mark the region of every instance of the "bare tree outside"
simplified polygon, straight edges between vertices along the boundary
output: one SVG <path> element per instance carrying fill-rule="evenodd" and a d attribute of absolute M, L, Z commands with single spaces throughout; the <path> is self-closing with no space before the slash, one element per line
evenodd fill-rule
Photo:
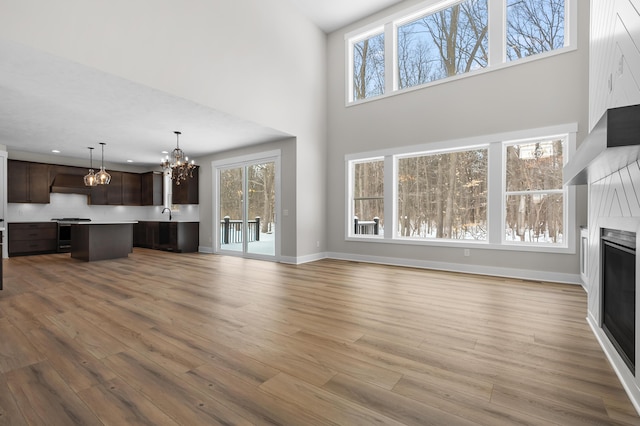
<path fill-rule="evenodd" d="M 565 8 L 565 0 L 507 0 L 507 60 L 513 60 L 557 49 L 564 46 Z"/>
<path fill-rule="evenodd" d="M 488 151 L 484 149 L 476 149 L 468 151 L 421 155 L 398 159 L 398 237 L 487 240 L 487 179 Z"/>
<path fill-rule="evenodd" d="M 547 243 L 562 243 L 563 231 L 564 208 L 562 171 L 563 163 L 563 139 L 510 145 L 506 147 L 506 233 L 505 237 L 507 241 Z"/>
<path fill-rule="evenodd" d="M 379 159 L 364 161 L 353 164 L 353 202 L 352 211 L 355 217 L 361 221 L 370 222 L 377 218 L 379 219 L 380 228 L 378 234 L 382 234 L 384 227 L 384 160 Z"/>
<path fill-rule="evenodd" d="M 398 27 L 398 55 L 399 89 L 418 85 L 486 67 L 488 63 L 488 17 L 487 0 L 468 0 L 453 6 L 422 17 L 418 19 Z"/>
<path fill-rule="evenodd" d="M 384 52 L 384 34 L 382 33 L 353 44 L 353 100 L 360 100 L 384 94 L 385 81 Z"/>

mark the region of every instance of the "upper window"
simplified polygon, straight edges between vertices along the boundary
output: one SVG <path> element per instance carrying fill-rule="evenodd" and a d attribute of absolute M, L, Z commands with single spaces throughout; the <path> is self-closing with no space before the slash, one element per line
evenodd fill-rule
<path fill-rule="evenodd" d="M 507 42 L 506 51 L 508 60 L 513 60 L 557 49 L 564 46 L 565 0 L 507 0 L 507 29 L 506 36 Z"/>
<path fill-rule="evenodd" d="M 365 39 L 353 44 L 353 100 L 359 100 L 364 99 L 384 94 L 385 83 L 384 32 Z"/>
<path fill-rule="evenodd" d="M 385 90 L 393 92 L 467 74 L 473 71 L 491 69 L 506 63 L 548 52 L 557 51 L 568 45 L 570 40 L 575 40 L 575 26 L 569 28 L 568 13 L 570 6 L 575 7 L 577 0 L 442 0 L 438 2 L 428 1 L 421 9 L 392 16 L 376 23 L 365 31 L 351 33 L 346 36 L 350 80 L 348 84 L 348 102 L 355 102 L 387 94 Z"/>
<path fill-rule="evenodd" d="M 452 76 L 465 73 L 475 69 L 487 67 L 488 61 L 488 23 L 487 0 L 468 0 L 448 8 L 421 17 L 398 27 L 397 47 L 398 61 L 398 85 L 400 89 L 419 85 Z"/>

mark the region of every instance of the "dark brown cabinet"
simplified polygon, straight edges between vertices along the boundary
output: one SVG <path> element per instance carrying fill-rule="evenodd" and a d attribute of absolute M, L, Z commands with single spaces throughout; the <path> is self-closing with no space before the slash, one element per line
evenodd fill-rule
<path fill-rule="evenodd" d="M 39 203 L 46 204 L 50 202 L 50 193 L 49 164 L 28 162 L 15 160 L 8 160 L 7 186 L 8 190 L 7 195 L 7 201 L 11 203 Z"/>
<path fill-rule="evenodd" d="M 159 250 L 171 251 L 180 253 L 197 252 L 199 244 L 199 222 L 168 222 L 140 221 L 134 227 L 134 246 Z"/>
<path fill-rule="evenodd" d="M 91 199 L 90 203 L 93 205 L 123 205 L 122 182 L 123 182 L 122 177 L 123 173 L 116 171 L 107 171 L 111 176 L 111 180 L 109 184 L 96 186 L 91 189 Z"/>
<path fill-rule="evenodd" d="M 197 165 L 192 178 L 188 178 L 184 181 L 181 181 L 179 185 L 172 179 L 172 204 L 199 204 L 199 168 Z"/>
<path fill-rule="evenodd" d="M 8 250 L 9 256 L 28 255 L 34 254 L 53 253 L 57 252 L 57 232 L 58 226 L 56 222 L 23 222 L 19 223 L 8 223 Z"/>
<path fill-rule="evenodd" d="M 142 179 L 141 175 L 137 173 L 122 172 L 122 204 L 130 206 L 141 206 L 141 187 Z"/>
<path fill-rule="evenodd" d="M 146 206 L 158 206 L 163 205 L 163 174 L 160 172 L 148 172 L 141 175 L 141 205 Z"/>

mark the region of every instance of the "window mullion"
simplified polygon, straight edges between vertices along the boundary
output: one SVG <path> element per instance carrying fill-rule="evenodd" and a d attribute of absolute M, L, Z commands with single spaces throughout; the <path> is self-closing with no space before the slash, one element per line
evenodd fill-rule
<path fill-rule="evenodd" d="M 488 172 L 487 175 L 488 183 L 487 185 L 488 189 L 487 200 L 488 206 L 487 210 L 488 232 L 488 242 L 491 244 L 501 244 L 504 233 L 504 221 L 505 199 L 503 192 L 505 176 L 504 169 L 505 166 L 503 160 L 504 150 L 501 143 L 492 143 L 489 147 Z"/>
<path fill-rule="evenodd" d="M 397 168 L 395 158 L 389 155 L 384 157 L 384 214 L 385 220 L 384 225 L 384 239 L 390 239 L 394 238 L 397 221 Z"/>
<path fill-rule="evenodd" d="M 385 61 L 385 93 L 391 93 L 399 88 L 397 82 L 398 80 L 397 53 L 397 31 L 395 31 L 395 26 L 391 21 L 384 26 L 385 49 L 384 47 Z"/>
<path fill-rule="evenodd" d="M 488 0 L 488 32 L 489 54 L 488 66 L 490 67 L 505 63 L 506 43 L 506 0 Z"/>

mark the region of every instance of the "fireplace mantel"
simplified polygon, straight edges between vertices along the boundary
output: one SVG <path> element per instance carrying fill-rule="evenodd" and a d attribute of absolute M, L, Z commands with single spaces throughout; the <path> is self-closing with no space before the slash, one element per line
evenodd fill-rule
<path fill-rule="evenodd" d="M 640 159 L 640 105 L 631 105 L 607 110 L 588 136 L 582 143 L 573 157 L 564 168 L 563 172 L 565 185 L 579 185 L 594 182 L 615 172 Z"/>

